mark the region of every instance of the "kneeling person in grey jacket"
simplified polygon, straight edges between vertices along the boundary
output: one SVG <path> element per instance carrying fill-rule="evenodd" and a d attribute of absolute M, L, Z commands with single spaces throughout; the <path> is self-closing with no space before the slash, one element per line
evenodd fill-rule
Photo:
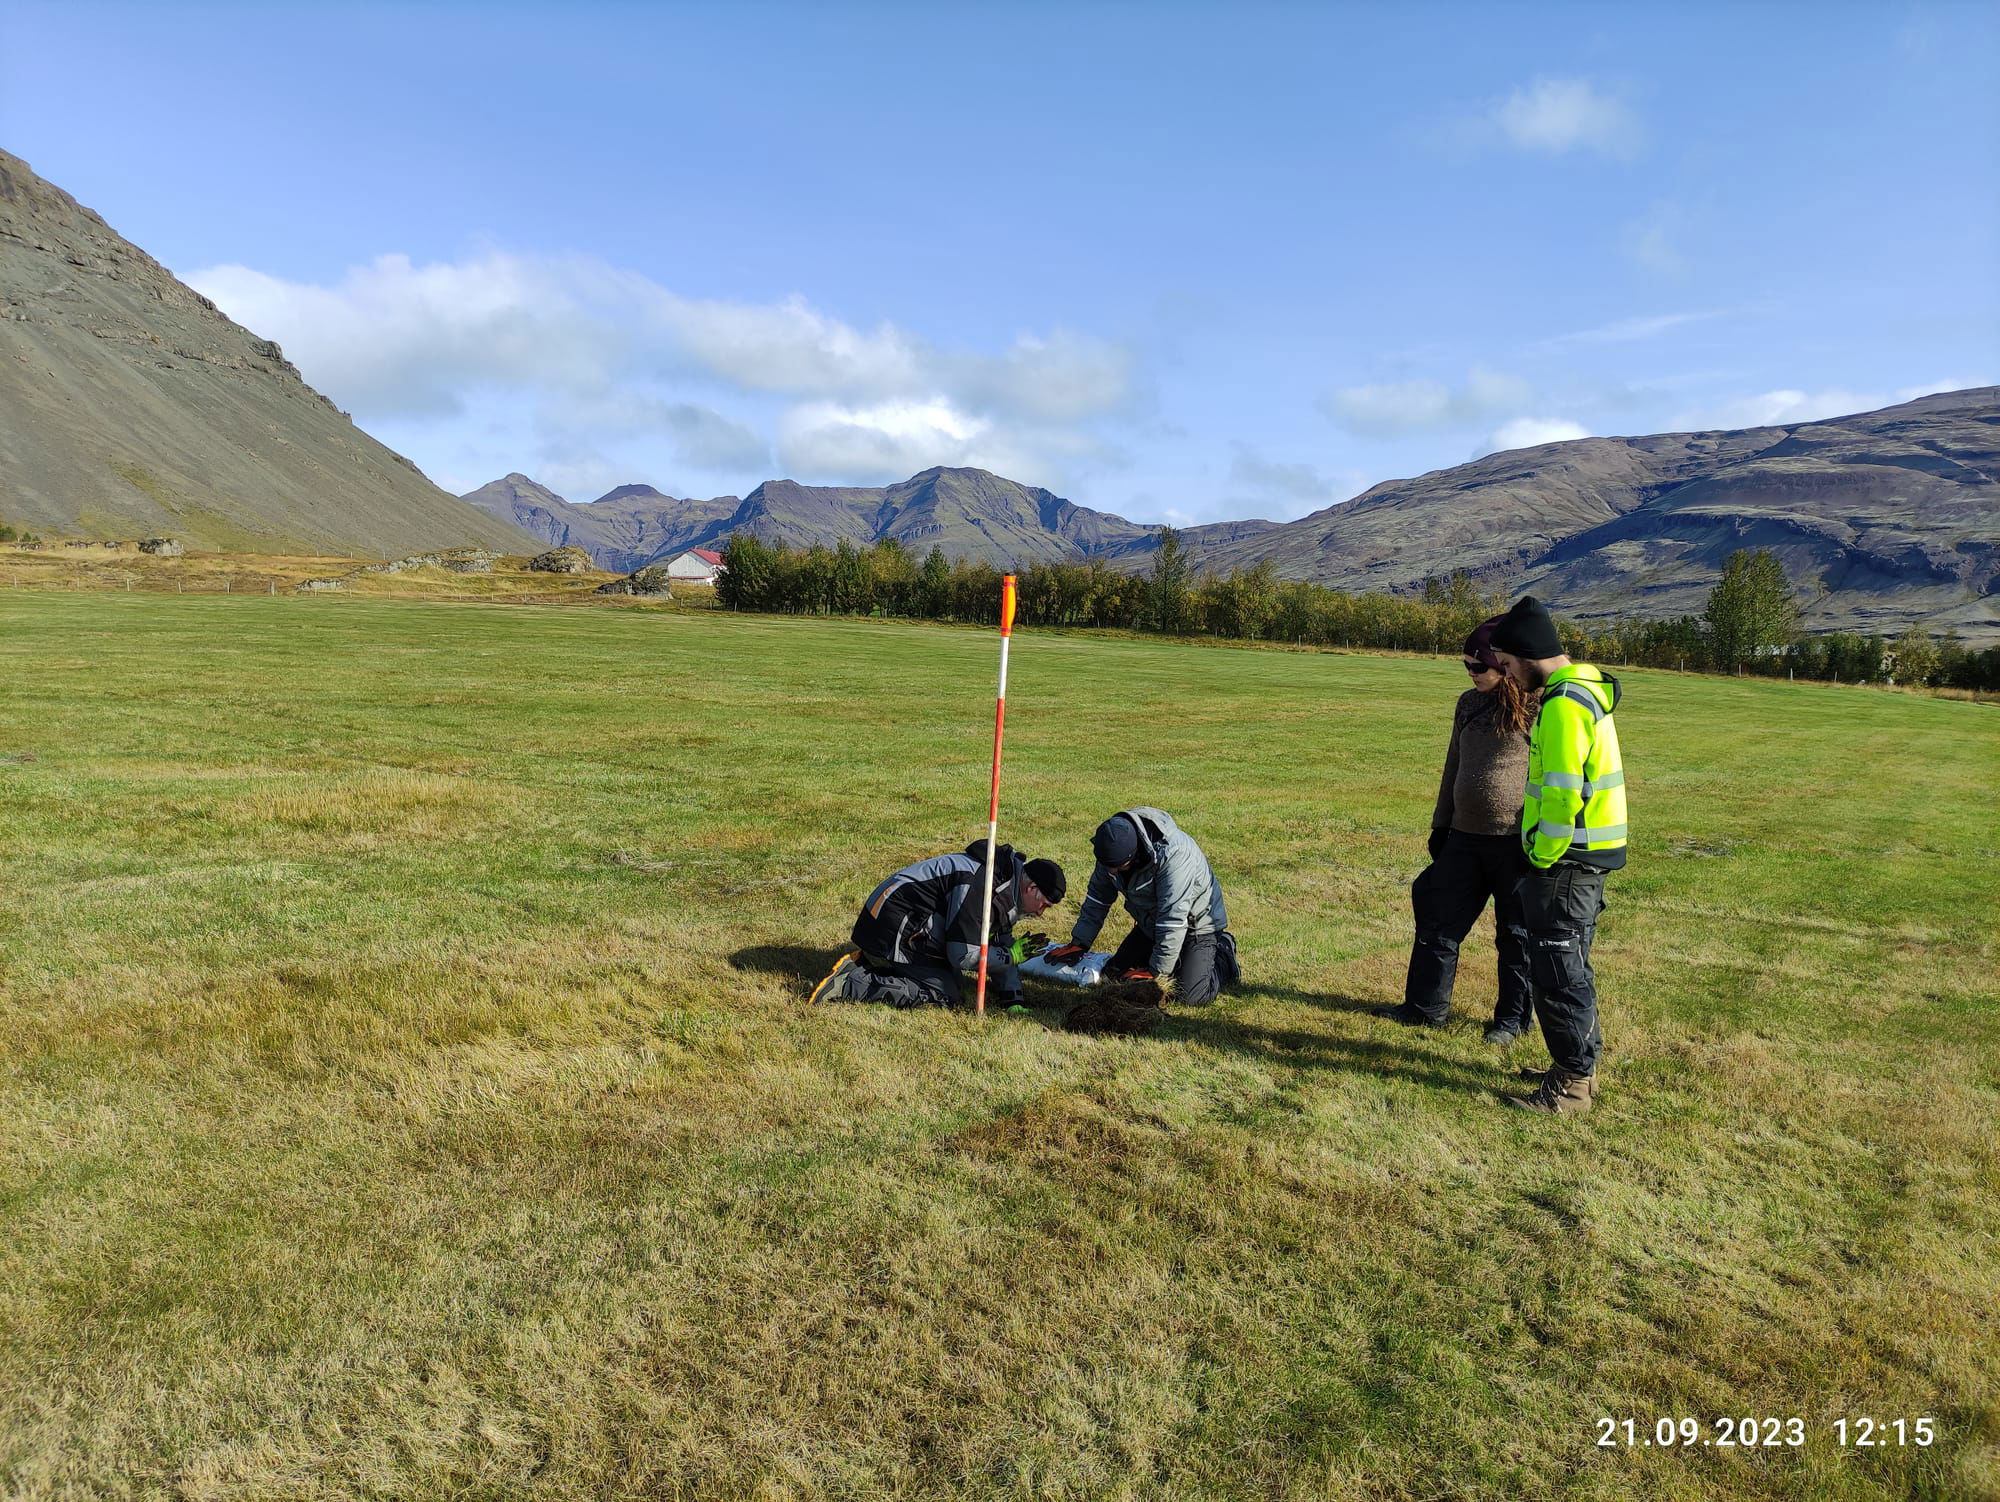
<path fill-rule="evenodd" d="M 1208 860 L 1196 842 L 1161 809 L 1140 807 L 1117 813 L 1098 827 L 1092 841 L 1096 864 L 1069 943 L 1046 955 L 1055 964 L 1072 960 L 1091 948 L 1114 902 L 1121 897 L 1135 924 L 1106 967 L 1107 978 L 1145 976 L 1172 983 L 1174 999 L 1189 1005 L 1206 1005 L 1237 978 L 1234 939 L 1228 932 L 1223 894 Z"/>

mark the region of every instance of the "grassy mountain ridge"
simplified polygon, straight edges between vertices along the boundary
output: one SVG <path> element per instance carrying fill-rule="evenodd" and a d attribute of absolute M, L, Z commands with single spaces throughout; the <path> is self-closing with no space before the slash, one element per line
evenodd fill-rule
<path fill-rule="evenodd" d="M 118 538 L 164 532 L 202 548 L 368 555 L 477 543 L 516 552 L 529 542 L 521 531 L 437 488 L 408 461 L 367 435 L 304 381 L 275 344 L 242 327 L 16 156 L 0 153 L 0 519 L 49 533 Z"/>

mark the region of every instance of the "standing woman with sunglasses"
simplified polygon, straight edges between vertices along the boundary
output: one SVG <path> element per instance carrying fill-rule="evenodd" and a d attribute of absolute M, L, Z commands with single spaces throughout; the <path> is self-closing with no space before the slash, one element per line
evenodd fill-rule
<path fill-rule="evenodd" d="M 1408 1025 L 1442 1027 L 1448 1018 L 1460 945 L 1489 901 L 1494 903 L 1499 977 L 1499 998 L 1485 1041 L 1503 1047 L 1528 1030 L 1533 1019 L 1529 964 L 1519 887 L 1524 872 L 1519 833 L 1537 696 L 1528 695 L 1502 670 L 1489 645 L 1498 617 L 1478 625 L 1465 642 L 1463 664 L 1472 684 L 1457 701 L 1428 847 L 1432 861 L 1411 887 L 1416 929 L 1402 1005 L 1377 1009 L 1377 1014 Z"/>

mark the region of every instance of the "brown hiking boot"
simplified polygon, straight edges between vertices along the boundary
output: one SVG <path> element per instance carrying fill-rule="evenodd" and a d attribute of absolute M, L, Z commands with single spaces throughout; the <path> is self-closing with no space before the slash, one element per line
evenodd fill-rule
<path fill-rule="evenodd" d="M 1518 1070 L 1518 1078 L 1532 1084 L 1541 1084 L 1549 1072 L 1549 1068 L 1529 1068 L 1525 1067 Z M 1593 1074 L 1589 1076 L 1575 1076 L 1571 1078 L 1580 1078 L 1588 1085 L 1593 1099 L 1596 1092 L 1597 1077 Z"/>
<path fill-rule="evenodd" d="M 1516 1108 L 1542 1114 L 1568 1116 L 1584 1114 L 1592 1107 L 1595 1093 L 1595 1077 L 1571 1074 L 1554 1066 L 1542 1073 L 1539 1087 L 1527 1097 L 1508 1097 L 1508 1104 Z"/>

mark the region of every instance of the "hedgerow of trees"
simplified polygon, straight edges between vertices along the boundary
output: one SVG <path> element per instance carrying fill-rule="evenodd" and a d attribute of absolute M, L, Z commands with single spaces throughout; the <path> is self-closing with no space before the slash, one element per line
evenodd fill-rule
<path fill-rule="evenodd" d="M 1348 594 L 1309 582 L 1278 579 L 1270 562 L 1226 575 L 1197 576 L 1177 535 L 1168 528 L 1147 574 L 1120 572 L 1101 561 L 1040 563 L 1017 568 L 1020 624 L 1033 627 L 1097 627 L 1325 646 L 1454 653 L 1477 622 L 1506 608 L 1505 597 L 1483 595 L 1465 573 L 1427 581 L 1420 594 Z M 1863 682 L 1894 682 L 1980 689 L 2000 689 L 2000 647 L 1971 652 L 1952 635 L 1937 642 L 1916 628 L 1894 640 L 1850 633 L 1799 636 L 1798 611 L 1776 557 L 1763 550 L 1731 556 L 1702 616 L 1587 624 L 1558 620 L 1569 654 L 1593 662 Z M 886 616 L 980 624 L 996 620 L 1002 571 L 985 562 L 949 559 L 935 546 L 920 561 L 895 541 L 794 549 L 740 533 L 726 544 L 716 601 L 725 608 L 787 614 Z"/>

